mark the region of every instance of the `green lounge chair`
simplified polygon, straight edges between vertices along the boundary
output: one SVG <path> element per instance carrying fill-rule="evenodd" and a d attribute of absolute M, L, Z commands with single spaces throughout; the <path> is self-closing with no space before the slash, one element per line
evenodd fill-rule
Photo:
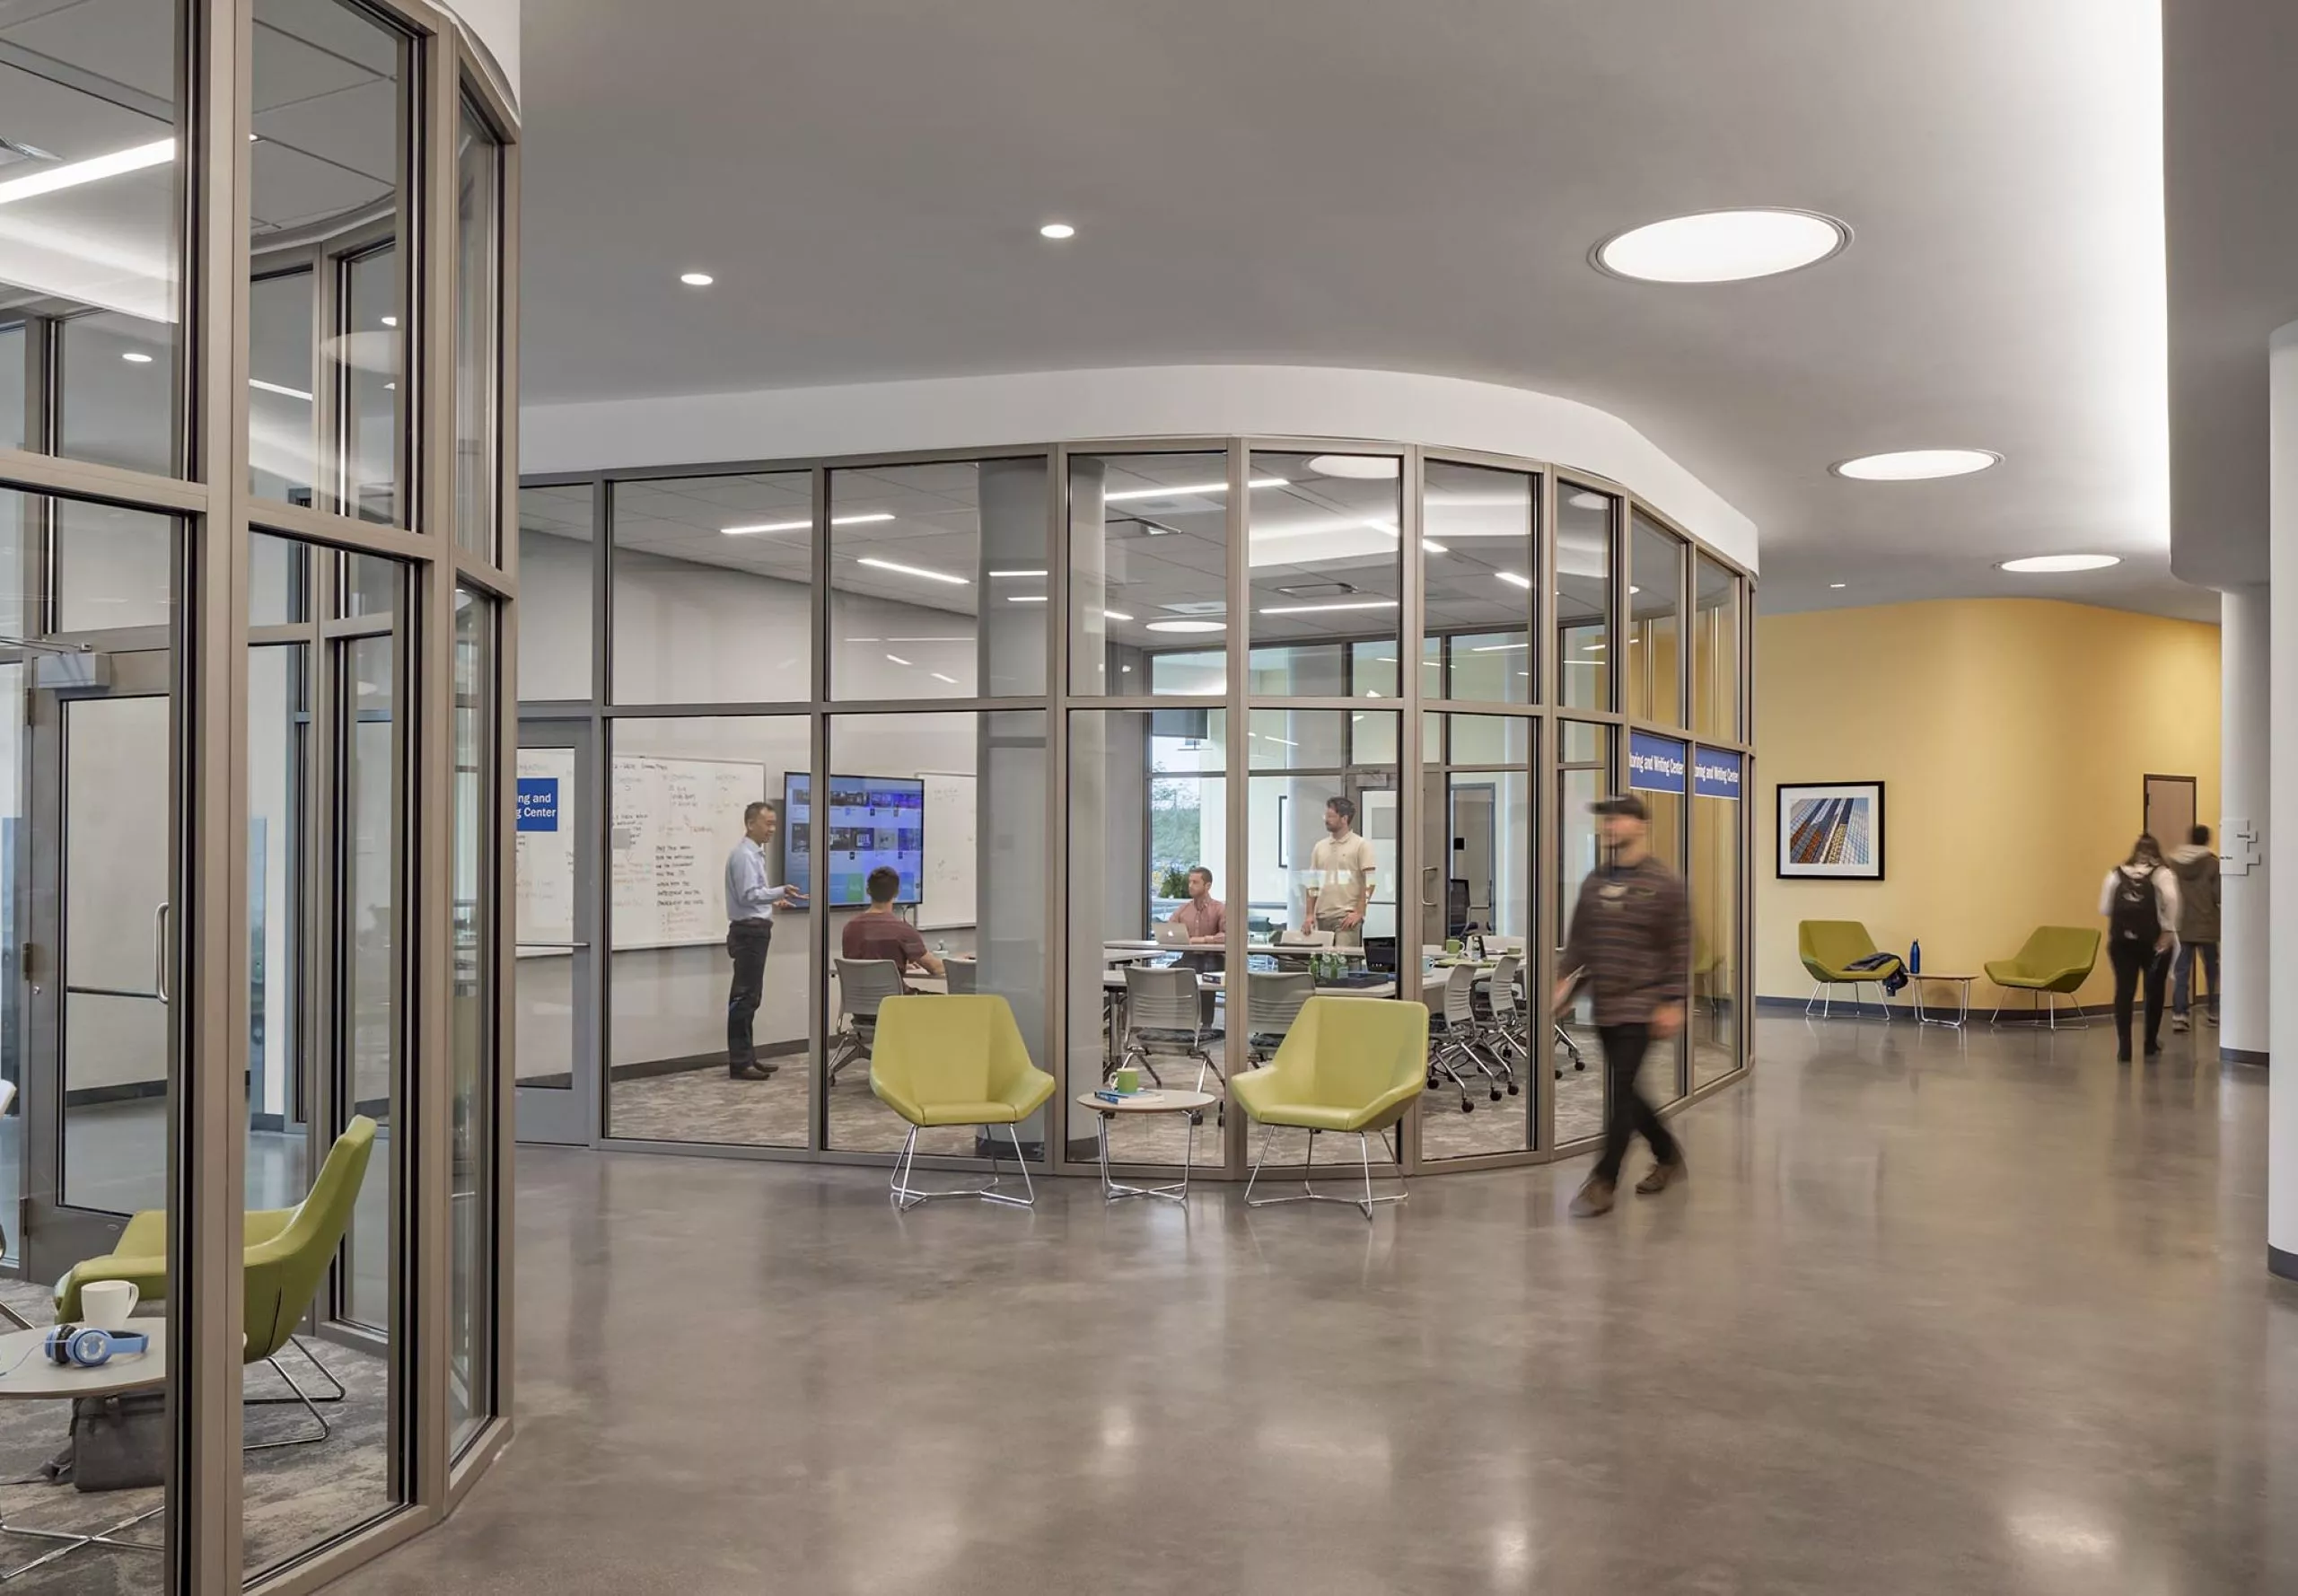
<path fill-rule="evenodd" d="M 1888 962 L 1871 969 L 1853 969 L 1854 962 L 1879 952 L 1864 923 L 1853 921 L 1806 920 L 1799 923 L 1799 951 L 1802 964 L 1814 978 L 1815 987 L 1804 1010 L 1808 1020 L 1814 1004 L 1820 1004 L 1821 1018 L 1830 1017 L 1833 986 L 1852 986 L 1855 1018 L 1859 1006 L 1859 987 L 1869 983 L 1878 987 L 1878 1003 L 1887 1024 L 1891 1020 L 1882 983 L 1904 967 L 1895 955 Z"/>
<path fill-rule="evenodd" d="M 2072 995 L 2084 984 L 2095 967 L 2101 942 L 2101 933 L 2093 927 L 2043 926 L 2037 929 L 2013 960 L 1987 961 L 1983 968 L 1987 978 L 2002 989 L 2032 991 L 2037 1012 L 2034 1019 L 2004 1022 L 2000 1006 L 1990 1023 L 1993 1028 L 2030 1027 L 2062 1028 L 2057 1020 L 2059 997 Z M 2088 1029 L 2078 1005 L 2070 1005 L 2074 1016 L 2064 1029 Z"/>

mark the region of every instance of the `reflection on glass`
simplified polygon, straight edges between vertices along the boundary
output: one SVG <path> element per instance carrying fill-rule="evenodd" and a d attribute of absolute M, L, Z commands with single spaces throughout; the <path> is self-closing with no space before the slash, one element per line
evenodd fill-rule
<path fill-rule="evenodd" d="M 1649 811 L 1649 844 L 1653 856 L 1680 878 L 1685 872 L 1687 801 L 1682 793 L 1638 790 Z M 1658 1107 L 1673 1101 L 1684 1094 L 1683 1072 L 1688 1039 L 1681 1031 L 1672 1041 L 1654 1041 L 1642 1078 L 1645 1093 Z M 1670 745 L 1680 757 L 1688 752 L 1679 745 Z"/>
<path fill-rule="evenodd" d="M 293 270 L 324 269 L 328 279 L 320 346 L 292 367 L 293 350 L 268 341 L 260 315 L 250 344 L 251 376 L 259 379 L 250 412 L 252 464 L 273 481 L 256 489 L 303 487 L 326 509 L 404 525 L 402 463 L 406 411 L 399 390 L 408 329 L 399 241 L 404 234 L 400 171 L 411 149 L 407 39 L 373 13 L 342 0 L 254 0 L 250 161 L 251 268 L 259 282 Z M 307 467 L 280 460 L 272 433 L 303 399 L 316 408 L 316 459 Z"/>
<path fill-rule="evenodd" d="M 494 790 L 496 655 L 494 601 L 468 591 L 457 592 L 452 722 L 454 790 L 451 859 L 454 904 L 451 1127 L 452 1136 L 447 1400 L 452 1447 L 459 1451 L 485 1423 L 492 1407 L 490 1285 L 493 1260 L 495 903 L 494 836 L 500 795 Z"/>
<path fill-rule="evenodd" d="M 1521 1150 L 1535 1141 L 1530 1111 L 1537 1097 L 1536 1071 L 1551 1051 L 1534 1029 L 1531 981 L 1523 961 L 1531 950 L 1533 906 L 1531 721 L 1515 716 L 1430 715 L 1423 722 L 1437 730 L 1438 759 L 1424 769 L 1422 858 L 1439 866 L 1422 896 L 1419 941 L 1425 954 L 1455 939 L 1483 938 L 1488 963 L 1478 966 L 1434 963 L 1423 970 L 1423 997 L 1431 1012 L 1433 1078 L 1420 1118 L 1423 1157 L 1452 1158 Z"/>
<path fill-rule="evenodd" d="M 1557 908 L 1557 933 L 1559 955 L 1583 883 L 1601 864 L 1602 845 L 1599 825 L 1590 807 L 1612 790 L 1611 767 L 1614 731 L 1609 726 L 1566 721 L 1564 724 L 1557 795 L 1558 856 L 1554 873 Z M 1601 1050 L 1585 995 L 1556 1019 L 1561 1034 L 1551 1033 L 1547 1052 L 1556 1076 L 1556 1141 L 1559 1146 L 1601 1136 L 1605 1091 Z"/>
<path fill-rule="evenodd" d="M 0 305 L 38 307 L 34 337 L 55 329 L 54 451 L 62 456 L 177 476 L 184 427 L 176 398 L 180 353 L 178 286 L 180 276 L 179 6 L 171 0 L 109 0 L 101 7 L 39 3 L 0 6 Z M 13 358 L 0 338 L 0 390 L 15 385 L 25 366 L 20 345 Z M 8 400 L 0 399 L 0 442 L 6 442 Z M 22 445 L 44 452 L 52 440 L 33 437 Z"/>
<path fill-rule="evenodd" d="M 834 715 L 829 725 L 830 789 L 826 802 L 811 806 L 808 872 L 814 909 L 830 914 L 831 969 L 824 972 L 827 1012 L 832 1016 L 828 1144 L 840 1149 L 890 1152 L 900 1148 L 911 1127 L 870 1092 L 868 1061 L 875 977 L 885 973 L 886 927 L 860 925 L 868 873 L 881 864 L 895 870 L 902 885 L 896 901 L 946 976 L 951 989 L 1003 995 L 1011 1005 L 1033 1063 L 1048 1068 L 1046 872 L 1047 715 L 1032 711 Z M 916 1143 L 918 1154 L 987 1155 L 989 1144 L 978 1127 L 952 1126 L 926 1128 Z M 1025 1151 L 1043 1147 L 1047 1123 L 1042 1110 L 1017 1128 Z M 849 993 L 838 960 L 871 965 Z M 1011 1164 L 1010 1144 L 1002 1127 L 996 1141 Z"/>
<path fill-rule="evenodd" d="M 1535 658 L 1530 646 L 1539 569 L 1534 507 L 1537 478 L 1531 474 L 1430 460 L 1424 466 L 1423 541 L 1426 643 L 1434 669 L 1423 669 L 1423 692 L 1452 699 L 1516 703 L 1532 702 Z"/>
<path fill-rule="evenodd" d="M 395 711 L 397 642 L 389 633 L 355 638 L 338 645 L 343 675 L 341 705 L 351 731 L 345 779 L 344 899 L 338 912 L 338 933 L 346 951 L 344 1025 L 350 1101 L 342 1114 L 368 1113 L 389 1133 L 395 1121 L 403 1017 L 398 999 L 404 956 L 399 889 L 405 793 L 404 737 Z M 349 1241 L 353 1271 L 348 1318 L 380 1331 L 390 1325 L 389 1197 L 393 1179 L 381 1142 L 368 1187 L 386 1200 L 362 1205 Z"/>
<path fill-rule="evenodd" d="M 1618 513 L 1618 499 L 1565 479 L 1557 487 L 1557 582 L 1558 701 L 1568 707 L 1603 709 L 1612 708 L 1611 630 L 1613 531 Z"/>
<path fill-rule="evenodd" d="M 308 645 L 280 644 L 251 646 L 249 658 L 249 756 L 250 957 L 248 1171 L 249 1205 L 257 1208 L 293 1204 L 306 1188 L 308 1144 L 303 1135 L 285 1130 L 306 1116 L 301 959 L 303 943 L 304 805 L 310 792 L 308 757 Z"/>
<path fill-rule="evenodd" d="M 1072 690 L 1081 695 L 1207 694 L 1225 691 L 1220 653 L 1214 652 L 1212 671 L 1168 669 L 1172 651 L 1203 647 L 1202 638 L 1223 636 L 1226 623 L 1228 456 L 1222 452 L 1160 454 L 1075 455 L 1069 460 L 1069 627 Z M 1019 563 L 992 572 L 993 602 L 1048 592 L 1042 571 Z"/>
<path fill-rule="evenodd" d="M 593 489 L 588 485 L 521 488 L 519 495 L 518 689 L 522 701 L 588 700 L 592 695 Z M 637 642 L 636 622 L 627 642 Z"/>
<path fill-rule="evenodd" d="M 25 449 L 26 398 L 29 390 L 26 366 L 28 338 L 23 323 L 0 324 L 0 448 Z"/>
<path fill-rule="evenodd" d="M 1337 943 L 1360 948 L 1365 937 L 1397 937 L 1398 819 L 1394 753 L 1399 716 L 1390 710 L 1256 710 L 1248 743 L 1250 768 L 1247 877 L 1250 926 L 1256 941 L 1285 928 L 1330 932 Z"/>
<path fill-rule="evenodd" d="M 813 544 L 811 473 L 801 471 L 622 482 L 612 488 L 614 698 L 625 704 L 803 700 L 810 697 Z M 523 697 L 587 697 L 590 692 L 589 488 L 532 489 L 522 495 L 522 524 L 533 520 L 548 532 L 521 561 L 522 663 L 538 618 L 527 597 L 531 558 L 542 568 L 542 601 L 563 618 L 565 636 L 533 645 L 547 671 L 539 680 L 521 680 Z M 954 632 L 946 624 L 890 628 L 906 636 L 923 631 Z M 881 653 L 905 647 L 880 643 Z"/>
<path fill-rule="evenodd" d="M 1683 542 L 1638 511 L 1633 517 L 1628 672 L 1629 697 L 1627 712 L 1635 717 L 1681 724 L 1683 669 L 1680 616 L 1683 584 Z"/>
<path fill-rule="evenodd" d="M 497 399 L 500 364 L 501 241 L 501 144 L 468 98 L 460 106 L 458 142 L 455 398 L 457 538 L 460 547 L 493 560 L 499 506 Z"/>
<path fill-rule="evenodd" d="M 1741 583 L 1734 573 L 1702 553 L 1696 557 L 1693 666 L 1694 730 L 1702 735 L 1732 741 L 1741 740 L 1740 690 Z"/>
<path fill-rule="evenodd" d="M 1693 1086 L 1698 1087 L 1738 1067 L 1741 1052 L 1737 1005 L 1741 811 L 1738 800 L 1702 794 L 1693 797 L 1691 818 L 1691 866 L 1688 887 L 1693 928 L 1693 967 L 1688 1024 L 1691 1033 Z M 1702 750 L 1699 762 L 1739 767 L 1739 755 Z"/>
<path fill-rule="evenodd" d="M 837 698 L 893 700 L 1042 693 L 1048 601 L 1048 471 L 1042 457 L 836 470 L 829 473 L 831 689 Z"/>
<path fill-rule="evenodd" d="M 311 553 L 310 546 L 286 538 L 254 531 L 250 535 L 249 622 L 254 627 L 288 625 L 309 618 Z"/>
<path fill-rule="evenodd" d="M 612 820 L 608 1135 L 659 1141 L 806 1147 L 809 1138 L 811 914 L 821 911 L 819 899 L 796 908 L 744 906 L 741 916 L 771 921 L 749 964 L 732 963 L 728 872 L 751 826 L 769 889 L 811 879 L 811 856 L 821 843 L 809 802 L 810 730 L 803 715 L 614 720 L 609 777 Z M 732 1011 L 739 980 L 749 999 L 739 1016 Z"/>
<path fill-rule="evenodd" d="M 313 390 L 313 273 L 307 267 L 258 278 L 250 288 L 250 489 L 254 495 L 308 507 L 312 505 L 318 458 L 318 418 Z"/>
<path fill-rule="evenodd" d="M 1393 657 L 1400 620 L 1399 460 L 1391 455 L 1256 453 L 1250 466 L 1251 480 L 1270 485 L 1252 490 L 1249 509 L 1251 631 L 1256 675 L 1282 672 L 1286 657 L 1299 652 L 1305 662 L 1291 681 L 1254 690 L 1297 696 L 1346 693 L 1347 688 L 1314 685 L 1329 671 L 1345 682 L 1345 663 L 1337 657 L 1328 665 L 1305 662 L 1340 652 L 1318 648 L 1319 639 L 1381 641 Z"/>
<path fill-rule="evenodd" d="M 1065 1089 L 1072 1097 L 1092 1091 L 1126 1050 L 1127 969 L 1152 970 L 1162 983 L 1192 976 L 1200 989 L 1186 1037 L 1145 1027 L 1136 1039 L 1156 1079 L 1191 1088 L 1203 1072 L 1206 1091 L 1219 1094 L 1232 1068 L 1243 1067 L 1244 1048 L 1228 1053 L 1229 1007 L 1215 987 L 1227 967 L 1224 941 L 1232 897 L 1227 878 L 1226 716 L 1221 708 L 1180 706 L 1153 711 L 1079 711 L 1070 715 L 1068 1029 Z M 1224 1154 L 1211 1118 L 1198 1129 L 1191 1155 L 1188 1124 L 1178 1115 L 1130 1115 L 1110 1126 L 1110 1157 L 1117 1162 L 1216 1165 Z M 1144 959 L 1141 943 L 1168 921 L 1181 925 L 1191 944 L 1184 951 Z M 1097 1158 L 1098 1117 L 1078 1111 L 1070 1117 L 1071 1156 Z"/>

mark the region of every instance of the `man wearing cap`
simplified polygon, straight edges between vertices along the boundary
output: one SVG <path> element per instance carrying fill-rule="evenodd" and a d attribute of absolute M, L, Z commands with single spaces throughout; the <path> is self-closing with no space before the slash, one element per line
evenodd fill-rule
<path fill-rule="evenodd" d="M 1602 1156 L 1570 1206 L 1574 1216 L 1594 1216 L 1609 1211 L 1631 1136 L 1642 1133 L 1656 1162 L 1636 1188 L 1640 1194 L 1659 1193 L 1686 1171 L 1680 1146 L 1636 1083 L 1650 1041 L 1672 1038 L 1683 1028 L 1690 949 L 1687 894 L 1680 878 L 1651 855 L 1647 842 L 1648 812 L 1643 802 L 1633 794 L 1608 797 L 1590 806 L 1600 820 L 1609 858 L 1584 881 L 1572 920 L 1554 1003 L 1560 1016 L 1581 983 L 1588 986 L 1609 1081 Z"/>

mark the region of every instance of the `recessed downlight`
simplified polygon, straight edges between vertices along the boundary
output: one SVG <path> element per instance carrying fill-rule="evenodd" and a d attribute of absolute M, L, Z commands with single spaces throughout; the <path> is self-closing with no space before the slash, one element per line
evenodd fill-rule
<path fill-rule="evenodd" d="M 1841 590 L 1846 587 L 1847 583 L 1841 582 L 1837 582 L 1829 583 L 1830 590 Z"/>
<path fill-rule="evenodd" d="M 1400 461 L 1394 457 L 1340 454 L 1329 454 L 1313 457 L 1307 462 L 1310 469 L 1321 476 L 1362 480 L 1392 479 L 1399 474 Z"/>
<path fill-rule="evenodd" d="M 1045 223 L 1039 230 L 1040 236 L 1048 240 L 1061 241 L 1073 238 L 1077 231 L 1073 224 L 1057 221 Z"/>
<path fill-rule="evenodd" d="M 1225 622 L 1208 619 L 1167 619 L 1146 623 L 1144 629 L 1153 632 L 1180 634 L 1206 634 L 1225 631 Z"/>
<path fill-rule="evenodd" d="M 1601 511 L 1608 508 L 1610 502 L 1608 497 L 1592 491 L 1583 490 L 1572 494 L 1567 502 L 1574 508 L 1593 511 Z"/>
<path fill-rule="evenodd" d="M 153 363 L 153 357 L 150 354 L 138 351 L 127 351 L 122 353 L 121 357 L 124 362 L 140 364 Z"/>
<path fill-rule="evenodd" d="M 1838 477 L 1860 480 L 1882 481 L 1922 480 L 1972 474 L 1998 464 L 2003 457 L 1991 451 L 1968 448 L 1898 451 L 1857 457 L 1838 462 L 1829 469 Z"/>
<path fill-rule="evenodd" d="M 711 286 L 715 281 L 715 277 L 710 274 L 698 271 L 689 271 L 680 275 L 680 281 L 685 285 L 697 288 Z"/>
<path fill-rule="evenodd" d="M 1825 260 L 1846 248 L 1852 237 L 1848 226 L 1831 216 L 1794 208 L 1752 207 L 1708 211 L 1633 227 L 1601 242 L 1592 253 L 1593 265 L 1610 275 L 1644 281 L 1684 284 L 1741 281 L 1789 272 Z"/>
<path fill-rule="evenodd" d="M 2120 564 L 2119 557 L 2092 553 L 2074 553 L 2022 557 L 1999 563 L 1998 569 L 2013 574 L 2057 574 L 2089 571 L 2106 568 Z"/>

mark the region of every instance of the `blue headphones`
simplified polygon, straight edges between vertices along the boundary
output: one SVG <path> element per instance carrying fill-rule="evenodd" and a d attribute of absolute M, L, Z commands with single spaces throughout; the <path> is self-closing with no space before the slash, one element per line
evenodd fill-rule
<path fill-rule="evenodd" d="M 143 1334 L 62 1324 L 48 1331 L 41 1346 L 47 1358 L 57 1365 L 96 1369 L 104 1365 L 116 1355 L 143 1354 L 148 1350 L 148 1337 Z"/>

